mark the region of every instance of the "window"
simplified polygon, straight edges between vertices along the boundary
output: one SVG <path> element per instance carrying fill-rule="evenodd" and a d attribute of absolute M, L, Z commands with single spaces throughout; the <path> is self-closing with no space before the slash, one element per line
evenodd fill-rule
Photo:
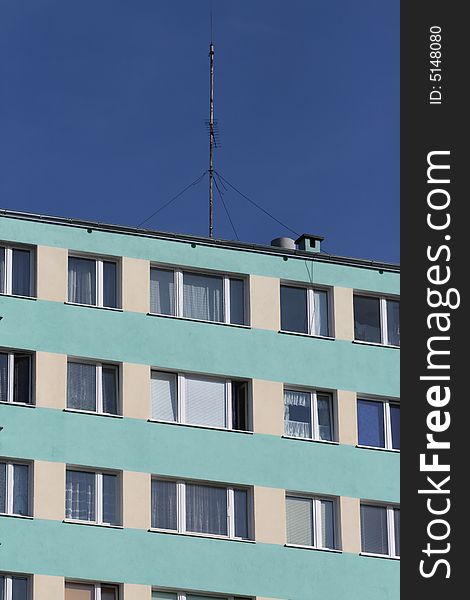
<path fill-rule="evenodd" d="M 82 583 L 66 582 L 65 587 L 65 600 L 119 600 L 119 590 L 117 585 L 93 583 L 92 584 L 86 583 Z"/>
<path fill-rule="evenodd" d="M 299 438 L 329 441 L 334 441 L 332 405 L 332 398 L 331 394 L 314 391 L 303 391 L 284 389 L 285 433 L 286 436 Z"/>
<path fill-rule="evenodd" d="M 68 300 L 73 303 L 110 308 L 119 308 L 118 291 L 118 263 L 113 260 L 106 260 L 99 258 L 69 256 L 68 263 Z"/>
<path fill-rule="evenodd" d="M 335 517 L 336 507 L 333 499 L 287 495 L 286 500 L 287 532 L 287 543 L 291 545 L 313 547 L 321 549 L 336 549 L 336 521 Z"/>
<path fill-rule="evenodd" d="M 368 296 L 354 295 L 355 340 L 362 341 L 385 345 L 400 346 L 399 302 L 398 300 Z"/>
<path fill-rule="evenodd" d="M 251 599 L 229 596 L 213 595 L 209 595 L 205 593 L 200 594 L 191 592 L 190 593 L 182 591 L 175 591 L 153 590 L 152 593 L 152 600 L 251 600 Z"/>
<path fill-rule="evenodd" d="M 0 600 L 28 600 L 29 596 L 29 578 L 22 575 L 13 575 L 0 573 Z"/>
<path fill-rule="evenodd" d="M 294 332 L 317 336 L 329 336 L 329 321 L 328 292 L 325 290 L 314 289 L 309 287 L 298 287 L 290 285 L 281 285 L 280 290 L 281 312 L 281 331 Z"/>
<path fill-rule="evenodd" d="M 389 556 L 398 558 L 400 555 L 400 509 L 395 506 L 385 506 L 369 504 L 361 504 L 361 528 L 362 552 L 368 554 Z"/>
<path fill-rule="evenodd" d="M 6 246 L 0 245 L 0 294 L 4 294 L 31 297 L 33 296 L 33 267 L 32 260 L 33 252 L 29 249 Z"/>
<path fill-rule="evenodd" d="M 67 367 L 67 408 L 84 411 L 115 415 L 119 414 L 119 370 L 117 365 L 102 363 L 89 363 L 80 361 L 69 360 Z"/>
<path fill-rule="evenodd" d="M 0 402 L 9 402 L 25 404 L 32 404 L 32 354 L 15 351 L 0 351 Z"/>
<path fill-rule="evenodd" d="M 245 292 L 245 279 L 223 275 L 216 275 L 185 271 L 178 269 L 165 269 L 152 267 L 150 273 L 150 312 L 156 314 L 183 317 L 192 319 L 243 325 L 247 324 Z"/>
<path fill-rule="evenodd" d="M 221 486 L 209 484 L 193 483 L 171 480 L 153 479 L 152 484 L 152 528 L 183 533 L 195 533 L 241 539 L 251 539 L 250 519 L 251 509 L 251 497 L 248 489 Z"/>
<path fill-rule="evenodd" d="M 151 378 L 151 411 L 152 419 L 169 422 L 173 422 L 239 430 L 247 430 L 248 424 L 248 383 L 244 381 L 231 381 L 226 379 L 179 374 L 157 371 L 152 371 Z"/>
<path fill-rule="evenodd" d="M 357 403 L 358 433 L 358 445 L 377 448 L 400 450 L 400 404 L 386 400 L 373 400 L 359 399 Z"/>
<path fill-rule="evenodd" d="M 97 524 L 120 525 L 119 475 L 115 473 L 97 472 L 68 468 L 66 472 L 66 519 L 80 521 L 92 522 Z"/>
<path fill-rule="evenodd" d="M 9 515 L 30 516 L 29 486 L 29 464 L 19 463 L 4 460 L 0 460 L 0 513 Z"/>

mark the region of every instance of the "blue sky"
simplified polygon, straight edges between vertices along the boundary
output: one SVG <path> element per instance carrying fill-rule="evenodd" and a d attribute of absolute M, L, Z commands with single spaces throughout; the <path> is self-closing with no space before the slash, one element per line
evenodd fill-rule
<path fill-rule="evenodd" d="M 0 0 L 0 207 L 135 226 L 201 174 L 208 167 L 208 143 L 205 125 L 208 109 L 209 0 Z M 214 39 L 216 55 L 215 116 L 219 123 L 221 146 L 215 153 L 215 168 L 236 187 L 296 231 L 325 235 L 324 248 L 330 253 L 391 261 L 399 261 L 399 1 L 391 0 L 214 0 Z M 150 229 L 207 235 L 207 178 L 146 224 Z M 229 189 L 223 194 L 240 240 L 268 244 L 272 238 L 291 234 Z M 215 199 L 215 238 L 236 239 L 217 195 Z"/>

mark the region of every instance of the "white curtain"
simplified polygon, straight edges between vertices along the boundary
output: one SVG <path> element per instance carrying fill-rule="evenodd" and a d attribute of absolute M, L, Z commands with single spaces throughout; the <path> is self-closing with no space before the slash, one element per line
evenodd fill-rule
<path fill-rule="evenodd" d="M 186 420 L 187 423 L 217 427 L 227 427 L 226 406 L 225 381 L 220 379 L 206 378 L 190 376 L 185 376 Z"/>
<path fill-rule="evenodd" d="M 13 249 L 12 254 L 12 292 L 14 295 L 29 296 L 31 292 L 30 287 L 30 251 L 26 250 Z"/>
<path fill-rule="evenodd" d="M 68 470 L 66 478 L 66 518 L 72 519 L 95 521 L 95 474 L 92 473 Z"/>
<path fill-rule="evenodd" d="M 224 488 L 191 484 L 186 484 L 186 527 L 187 531 L 222 535 L 227 535 L 227 490 Z"/>
<path fill-rule="evenodd" d="M 152 527 L 162 529 L 177 530 L 177 493 L 176 482 L 160 480 L 153 480 L 151 497 L 152 503 L 151 515 Z"/>
<path fill-rule="evenodd" d="M 177 378 L 176 374 L 154 371 L 151 372 L 151 414 L 153 419 L 175 422 L 177 418 Z"/>
<path fill-rule="evenodd" d="M 217 277 L 187 273 L 183 273 L 183 317 L 220 322 L 223 321 L 223 281 L 221 277 Z"/>
<path fill-rule="evenodd" d="M 328 295 L 326 291 L 314 290 L 314 312 L 313 335 L 329 336 L 328 323 Z"/>
<path fill-rule="evenodd" d="M 317 408 L 319 428 L 320 439 L 323 440 L 332 441 L 333 436 L 332 435 L 331 410 L 331 400 L 329 396 L 323 395 L 317 395 Z"/>
<path fill-rule="evenodd" d="M 174 271 L 152 268 L 150 275 L 150 311 L 156 314 L 175 315 L 175 297 L 174 293 L 175 289 L 174 282 Z"/>
<path fill-rule="evenodd" d="M 96 262 L 93 260 L 73 257 L 69 257 L 68 275 L 68 297 L 70 302 L 91 305 L 96 305 Z"/>
<path fill-rule="evenodd" d="M 28 491 L 29 469 L 27 465 L 19 465 L 15 464 L 13 467 L 13 513 L 24 516 L 29 514 L 28 507 L 28 500 L 29 496 Z"/>
<path fill-rule="evenodd" d="M 291 544 L 307 546 L 313 546 L 313 500 L 308 498 L 286 497 L 287 534 L 287 542 Z"/>
<path fill-rule="evenodd" d="M 293 437 L 312 438 L 311 427 L 311 400 L 310 393 L 289 390 L 285 390 L 284 394 L 285 406 L 285 434 Z"/>
<path fill-rule="evenodd" d="M 6 463 L 0 463 L 0 512 L 5 512 L 6 510 Z"/>
<path fill-rule="evenodd" d="M 67 407 L 81 410 L 96 411 L 96 366 L 89 364 L 69 362 L 67 374 Z"/>
<path fill-rule="evenodd" d="M 0 353 L 0 401 L 5 402 L 8 400 L 8 354 L 4 353 Z"/>

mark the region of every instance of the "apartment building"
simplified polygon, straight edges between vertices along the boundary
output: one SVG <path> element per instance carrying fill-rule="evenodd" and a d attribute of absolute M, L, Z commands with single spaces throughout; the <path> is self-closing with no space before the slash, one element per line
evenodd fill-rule
<path fill-rule="evenodd" d="M 0 600 L 255 600 L 394 600 L 399 598 L 399 319 L 399 273 L 396 265 L 329 255 L 321 251 L 322 237 L 305 234 L 295 241 L 281 238 L 266 246 L 163 233 L 31 214 L 0 211 Z"/>

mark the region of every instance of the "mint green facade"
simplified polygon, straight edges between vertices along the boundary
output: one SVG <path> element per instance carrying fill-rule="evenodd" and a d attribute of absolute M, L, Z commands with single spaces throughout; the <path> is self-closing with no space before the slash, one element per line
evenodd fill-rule
<path fill-rule="evenodd" d="M 399 600 L 399 561 L 350 553 L 318 551 L 258 542 L 243 542 L 159 533 L 136 529 L 78 525 L 58 521 L 0 516 L 0 571 L 40 574 L 93 581 L 106 581 L 282 600 Z M 310 443 L 267 434 L 220 431 L 127 418 L 109 418 L 54 409 L 0 405 L 0 457 L 57 462 L 210 481 L 399 503 L 399 454 L 366 449 L 344 444 Z M 61 302 L 0 296 L 0 348 L 16 348 L 101 360 L 141 364 L 166 369 L 272 381 L 292 385 L 342 390 L 386 397 L 399 397 L 399 350 L 337 339 L 318 339 L 266 330 L 207 323 L 129 312 L 73 306 Z M 398 296 L 399 278 L 397 270 L 361 263 L 351 265 L 300 255 L 285 256 L 256 248 L 232 247 L 196 241 L 139 235 L 82 226 L 0 215 L 0 240 L 12 243 L 57 247 L 86 253 L 145 259 L 163 264 L 256 275 Z"/>

